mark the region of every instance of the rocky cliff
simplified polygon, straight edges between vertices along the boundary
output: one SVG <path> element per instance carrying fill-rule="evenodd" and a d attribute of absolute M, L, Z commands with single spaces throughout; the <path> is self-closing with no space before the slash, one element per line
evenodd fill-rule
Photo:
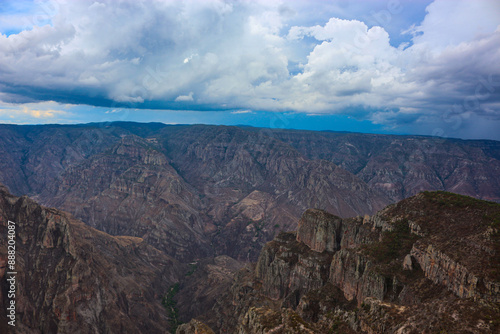
<path fill-rule="evenodd" d="M 307 159 L 290 146 L 267 136 L 235 127 L 220 127 L 190 126 L 162 130 L 158 135 L 177 171 L 204 196 L 203 200 L 209 207 L 207 214 L 215 223 L 219 233 L 214 236 L 214 244 L 220 245 L 222 252 L 245 260 L 256 259 L 263 245 L 262 241 L 270 239 L 281 230 L 295 229 L 297 221 L 303 211 L 311 207 L 320 207 L 325 208 L 341 216 L 348 216 L 373 212 L 383 207 L 388 200 L 381 194 L 374 192 L 361 180 L 330 162 Z M 246 259 L 241 253 L 250 255 Z"/>
<path fill-rule="evenodd" d="M 202 212 L 202 204 L 194 189 L 188 184 L 183 179 L 169 163 L 160 146 L 134 135 L 124 135 L 118 142 L 105 151 L 69 168 L 62 173 L 58 181 L 49 186 L 38 196 L 45 204 L 67 210 L 93 227 L 113 235 L 126 235 L 140 237 L 153 246 L 182 261 L 188 261 L 214 254 L 205 235 L 208 219 Z"/>
<path fill-rule="evenodd" d="M 247 268 L 237 275 L 231 289 L 218 300 L 214 308 L 199 319 L 222 333 L 337 333 L 420 333 L 424 332 L 481 333 L 497 333 L 500 329 L 500 290 L 500 205 L 450 193 L 428 191 L 388 207 L 373 216 L 343 219 L 319 210 L 307 210 L 299 221 L 298 233 L 282 233 L 263 248 L 255 268 Z"/>
<path fill-rule="evenodd" d="M 119 331 L 122 322 L 132 332 L 160 332 L 183 321 L 188 323 L 178 328 L 186 333 L 212 329 L 220 333 L 357 332 L 489 332 L 497 330 L 500 259 L 498 205 L 448 193 L 422 193 L 374 213 L 390 203 L 426 189 L 445 189 L 499 202 L 500 145 L 493 141 L 468 141 L 412 136 L 391 136 L 213 126 L 172 126 L 123 122 L 67 126 L 20 126 L 0 125 L 0 178 L 16 195 L 29 194 L 43 204 L 65 209 L 76 217 L 35 204 L 26 197 L 16 198 L 3 191 L 1 236 L 6 235 L 5 220 L 20 220 L 20 265 L 20 317 L 24 332 Z M 178 293 L 168 300 L 170 315 L 160 303 L 168 290 Z M 40 297 L 29 291 L 30 287 L 44 292 Z M 3 280 L 1 300 L 5 301 L 6 284 Z"/>
<path fill-rule="evenodd" d="M 389 201 L 384 195 L 372 190 L 359 178 L 330 162 L 306 159 L 292 147 L 272 138 L 236 127 L 194 126 L 162 126 L 157 124 L 113 123 L 82 126 L 30 127 L 7 126 L 0 140 L 10 154 L 0 181 L 7 182 L 14 192 L 28 193 L 45 205 L 52 206 L 68 211 L 91 226 L 113 235 L 126 235 L 139 237 L 177 259 L 187 262 L 214 255 L 229 255 L 242 260 L 256 259 L 263 244 L 280 231 L 294 229 L 302 211 L 310 207 L 322 207 L 342 216 L 370 213 L 384 206 Z"/>
<path fill-rule="evenodd" d="M 493 141 L 468 141 L 412 136 L 393 136 L 195 125 L 191 126 L 169 126 L 158 123 L 143 124 L 128 122 L 62 126 L 58 125 L 26 126 L 0 125 L 0 151 L 5 152 L 0 165 L 0 182 L 4 182 L 15 195 L 27 194 L 43 204 L 66 210 L 89 225 L 111 234 L 139 237 L 170 255 L 187 262 L 209 256 L 228 255 L 244 261 L 256 260 L 263 245 L 282 231 L 295 230 L 302 212 L 309 208 L 319 208 L 341 217 L 372 214 L 386 205 L 424 190 L 443 189 L 492 200 L 500 200 L 500 145 Z"/>
<path fill-rule="evenodd" d="M 0 258 L 5 265 L 7 257 L 7 228 L 9 220 L 15 222 L 16 280 L 16 327 L 7 327 L 6 310 L 8 299 L 7 291 L 9 274 L 4 266 L 0 271 L 1 297 L 1 315 L 2 333 L 164 333 L 169 327 L 169 320 L 161 301 L 169 286 L 178 280 L 186 268 L 173 259 L 147 244 L 141 238 L 112 236 L 90 227 L 61 211 L 43 207 L 26 197 L 11 196 L 4 187 L 0 187 Z"/>
<path fill-rule="evenodd" d="M 383 135 L 371 134 L 323 132 L 288 130 L 274 130 L 268 129 L 267 134 L 288 144 L 310 159 L 322 159 L 330 161 L 359 177 L 374 189 L 381 191 L 395 202 L 414 195 L 424 190 L 443 190 L 498 202 L 500 201 L 500 145 L 499 141 L 477 140 L 471 141 L 456 139 L 448 139 L 436 137 Z"/>

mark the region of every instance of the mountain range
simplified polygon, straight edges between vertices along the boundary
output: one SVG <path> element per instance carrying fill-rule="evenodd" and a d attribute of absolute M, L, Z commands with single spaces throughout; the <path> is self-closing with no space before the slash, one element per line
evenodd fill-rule
<path fill-rule="evenodd" d="M 0 180 L 14 195 L 28 195 L 42 204 L 67 211 L 91 226 L 113 235 L 126 235 L 144 238 L 148 243 L 181 261 L 187 262 L 210 256 L 227 255 L 243 261 L 256 260 L 262 246 L 281 231 L 294 230 L 302 213 L 309 208 L 323 209 L 341 217 L 372 214 L 383 207 L 424 190 L 443 190 L 493 201 L 500 201 L 500 143 L 495 141 L 471 141 L 430 137 L 381 135 L 198 125 L 170 126 L 159 123 L 118 122 L 80 125 L 0 126 L 0 150 L 4 153 L 0 165 Z"/>
<path fill-rule="evenodd" d="M 0 187 L 0 234 L 6 238 L 9 219 L 16 223 L 16 309 L 17 323 L 15 329 L 6 325 L 8 280 L 6 242 L 0 248 L 0 328 L 3 333 L 173 333 L 181 334 L 230 333 L 498 333 L 500 326 L 500 204 L 445 192 L 425 192 L 386 207 L 372 216 L 341 218 L 319 209 L 307 209 L 298 222 L 297 231 L 281 232 L 262 249 L 256 263 L 243 263 L 225 255 L 205 259 L 185 265 L 151 246 L 142 238 L 110 235 L 95 229 L 61 211 L 41 206 L 26 196 L 12 196 L 5 187 Z"/>
<path fill-rule="evenodd" d="M 492 333 L 499 329 L 500 271 L 499 217 L 500 187 L 500 142 L 423 137 L 202 125 L 167 125 L 159 123 L 114 122 L 77 125 L 0 125 L 0 231 L 6 237 L 8 220 L 17 222 L 19 333 L 193 333 L 419 333 L 423 332 Z M 2 316 L 7 308 L 7 284 L 4 266 L 0 269 Z M 7 261 L 6 249 L 0 248 L 0 264 Z M 8 330 L 2 317 L 2 332 Z"/>

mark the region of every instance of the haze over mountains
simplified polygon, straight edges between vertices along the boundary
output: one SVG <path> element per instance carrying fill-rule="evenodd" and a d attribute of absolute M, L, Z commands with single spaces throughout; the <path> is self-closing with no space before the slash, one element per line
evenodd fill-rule
<path fill-rule="evenodd" d="M 425 190 L 445 190 L 494 201 L 500 201 L 500 143 L 495 141 L 473 141 L 412 136 L 401 136 L 285 130 L 196 125 L 188 126 L 169 126 L 158 123 L 132 123 L 122 122 L 82 125 L 0 126 L 0 147 L 5 154 L 0 164 L 0 180 L 16 195 L 29 195 L 45 205 L 68 211 L 89 225 L 113 235 L 124 235 L 140 237 L 167 254 L 183 261 L 224 254 L 243 260 L 255 260 L 264 244 L 280 231 L 294 230 L 299 217 L 307 208 L 320 208 L 342 217 L 372 214 L 386 205 Z"/>

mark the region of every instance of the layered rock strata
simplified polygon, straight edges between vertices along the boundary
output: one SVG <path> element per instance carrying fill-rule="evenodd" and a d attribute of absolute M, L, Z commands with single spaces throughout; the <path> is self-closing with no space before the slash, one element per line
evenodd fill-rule
<path fill-rule="evenodd" d="M 173 259 L 147 244 L 141 238 L 112 236 L 90 227 L 61 211 L 43 207 L 26 197 L 16 197 L 9 194 L 5 188 L 0 187 L 0 235 L 2 239 L 0 253 L 2 260 L 7 258 L 6 242 L 8 221 L 15 222 L 16 319 L 16 327 L 2 328 L 2 333 L 162 333 L 169 328 L 169 322 L 161 300 L 169 285 L 179 280 L 179 273 L 185 272 L 185 267 Z M 8 302 L 8 294 L 1 293 L 1 324 L 7 324 L 5 308 Z M 3 269 L 0 273 L 1 291 L 6 292 L 8 278 L 12 277 Z"/>
<path fill-rule="evenodd" d="M 423 332 L 494 333 L 500 330 L 499 286 L 500 250 L 500 205 L 449 193 L 435 192 L 421 194 L 386 208 L 373 216 L 342 219 L 317 209 L 307 210 L 300 220 L 297 233 L 282 233 L 264 247 L 254 269 L 248 268 L 235 277 L 234 287 L 219 299 L 210 315 L 215 321 L 206 322 L 221 332 L 256 333 L 287 333 L 297 331 L 316 333 L 418 333 Z M 297 327 L 286 327 L 290 318 Z M 238 305 L 237 309 L 231 309 L 231 305 Z"/>

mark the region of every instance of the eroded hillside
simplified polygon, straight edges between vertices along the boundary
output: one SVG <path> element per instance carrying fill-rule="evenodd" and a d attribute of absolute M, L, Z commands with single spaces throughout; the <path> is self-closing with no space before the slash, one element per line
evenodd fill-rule
<path fill-rule="evenodd" d="M 178 281 L 187 268 L 176 260 L 147 244 L 140 238 L 109 235 L 90 227 L 66 213 L 53 209 L 43 207 L 26 197 L 14 197 L 2 186 L 0 190 L 0 259 L 2 266 L 0 270 L 0 324 L 2 333 L 48 333 L 164 333 L 170 324 L 161 300 L 171 284 Z M 7 326 L 6 309 L 11 299 L 7 294 L 10 283 L 6 280 L 14 275 L 6 274 L 12 270 L 7 269 L 7 228 L 9 220 L 15 222 L 15 288 L 16 318 L 15 327 Z"/>
<path fill-rule="evenodd" d="M 493 141 L 467 141 L 425 137 L 358 134 L 195 125 L 191 126 L 169 126 L 158 123 L 117 122 L 80 125 L 0 126 L 0 149 L 5 153 L 0 163 L 0 180 L 16 195 L 27 194 L 43 204 L 68 211 L 89 225 L 111 234 L 139 237 L 168 254 L 184 262 L 225 254 L 244 261 L 255 261 L 263 245 L 282 231 L 295 230 L 301 214 L 309 208 L 323 209 L 341 217 L 372 214 L 386 205 L 424 190 L 448 190 L 485 199 L 500 200 L 500 179 L 499 144 Z"/>
<path fill-rule="evenodd" d="M 425 192 L 385 208 L 374 216 L 343 219 L 317 209 L 306 210 L 299 222 L 297 232 L 282 233 L 264 247 L 255 266 L 245 268 L 238 273 L 230 290 L 218 300 L 214 308 L 197 319 L 221 333 L 476 333 L 498 333 L 500 327 L 500 205 L 446 192 Z M 180 329 L 188 334 L 191 324 Z"/>

